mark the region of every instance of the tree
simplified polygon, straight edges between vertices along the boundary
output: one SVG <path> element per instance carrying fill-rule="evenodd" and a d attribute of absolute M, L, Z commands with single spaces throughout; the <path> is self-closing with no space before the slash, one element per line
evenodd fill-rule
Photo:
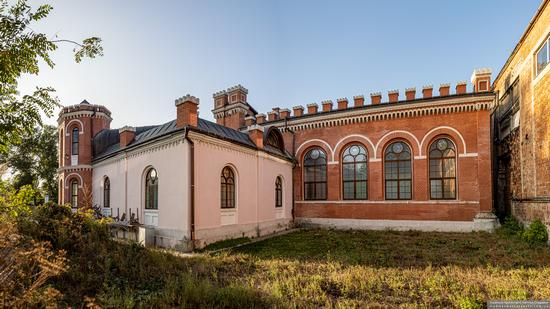
<path fill-rule="evenodd" d="M 36 188 L 40 187 L 43 193 L 49 195 L 52 200 L 56 200 L 57 194 L 57 182 L 56 178 L 58 163 L 58 156 L 57 147 L 58 139 L 56 127 L 50 125 L 46 125 L 41 128 L 38 127 L 28 135 L 22 138 L 20 142 L 16 145 L 11 145 L 6 153 L 0 153 L 0 165 L 4 164 L 10 169 L 13 174 L 13 185 L 16 190 L 26 185 L 31 185 Z"/>
<path fill-rule="evenodd" d="M 93 58 L 103 54 L 100 38 L 96 37 L 87 38 L 80 43 L 71 40 L 59 39 L 49 39 L 46 34 L 33 31 L 31 27 L 35 23 L 47 17 L 53 8 L 49 5 L 42 5 L 33 11 L 26 0 L 20 0 L 9 6 L 7 0 L 0 0 L 0 152 L 7 152 L 11 145 L 20 143 L 24 134 L 29 134 L 38 126 L 42 126 L 41 112 L 50 117 L 58 105 L 58 99 L 52 94 L 56 91 L 50 87 L 37 87 L 33 93 L 22 95 L 17 91 L 18 81 L 22 74 L 30 74 L 37 75 L 39 71 L 39 62 L 44 61 L 51 69 L 55 65 L 51 59 L 50 54 L 59 48 L 60 44 L 70 44 L 74 46 L 74 53 L 75 61 L 79 62 L 85 57 Z"/>

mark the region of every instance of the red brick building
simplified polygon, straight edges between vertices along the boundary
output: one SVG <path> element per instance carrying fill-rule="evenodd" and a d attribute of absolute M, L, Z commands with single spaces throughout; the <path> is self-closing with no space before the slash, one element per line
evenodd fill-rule
<path fill-rule="evenodd" d="M 476 70 L 472 78 L 474 92 L 466 93 L 466 82 L 459 82 L 451 93 L 450 84 L 441 84 L 438 96 L 433 96 L 432 86 L 425 86 L 419 96 L 414 88 L 405 90 L 405 98 L 400 99 L 398 90 L 388 92 L 388 102 L 383 102 L 381 93 L 371 93 L 371 103 L 366 103 L 363 96 L 357 96 L 351 101 L 345 98 L 338 99 L 336 105 L 331 101 L 323 101 L 320 108 L 316 103 L 307 104 L 307 113 L 301 105 L 294 107 L 292 114 L 289 109 L 274 108 L 268 115 L 256 114 L 247 102 L 239 102 L 237 94 L 224 92 L 214 94 L 215 104 L 214 114 L 218 123 L 245 131 L 247 127 L 256 124 L 266 127 L 275 126 L 283 132 L 287 151 L 294 155 L 295 165 L 293 178 L 294 216 L 297 222 L 345 227 L 384 228 L 461 231 L 480 229 L 491 230 L 496 222 L 492 209 L 490 113 L 495 98 L 490 89 L 490 70 Z"/>

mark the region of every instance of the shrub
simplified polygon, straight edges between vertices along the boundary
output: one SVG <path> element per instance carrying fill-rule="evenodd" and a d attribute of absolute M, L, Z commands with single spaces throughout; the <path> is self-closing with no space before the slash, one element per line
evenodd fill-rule
<path fill-rule="evenodd" d="M 525 241 L 532 245 L 546 244 L 548 240 L 548 232 L 545 225 L 538 219 L 535 219 L 530 225 L 523 233 L 522 236 Z"/>
<path fill-rule="evenodd" d="M 523 227 L 521 223 L 515 218 L 511 216 L 507 216 L 509 217 L 506 217 L 502 226 L 502 229 L 506 235 L 517 235 L 521 236 L 523 232 Z"/>

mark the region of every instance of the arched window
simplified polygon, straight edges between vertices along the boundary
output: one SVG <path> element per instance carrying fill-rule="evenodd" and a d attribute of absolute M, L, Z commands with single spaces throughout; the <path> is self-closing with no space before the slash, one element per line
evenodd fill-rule
<path fill-rule="evenodd" d="M 366 150 L 362 145 L 354 144 L 345 149 L 342 155 L 342 170 L 343 192 L 343 198 L 349 200 L 356 200 L 367 199 L 367 159 Z"/>
<path fill-rule="evenodd" d="M 307 200 L 322 200 L 327 198 L 327 173 L 326 169 L 327 165 L 326 153 L 320 148 L 316 147 L 308 151 L 304 158 L 304 198 Z"/>
<path fill-rule="evenodd" d="M 275 207 L 282 207 L 282 180 L 280 176 L 279 175 L 276 179 L 275 186 Z"/>
<path fill-rule="evenodd" d="M 223 168 L 221 175 L 221 208 L 235 208 L 235 179 L 233 170 L 227 166 Z"/>
<path fill-rule="evenodd" d="M 61 179 L 59 180 L 58 197 L 58 204 L 60 205 L 64 203 L 63 190 L 63 179 Z"/>
<path fill-rule="evenodd" d="M 110 181 L 108 177 L 106 177 L 104 181 L 104 187 L 103 185 L 104 193 L 104 200 L 103 207 L 105 208 L 109 208 L 110 206 Z"/>
<path fill-rule="evenodd" d="M 456 199 L 456 152 L 454 144 L 447 138 L 440 138 L 432 143 L 429 150 L 429 164 L 430 186 L 430 195 L 431 199 Z"/>
<path fill-rule="evenodd" d="M 72 180 L 71 183 L 71 202 L 72 208 L 77 208 L 78 206 L 78 181 L 76 180 Z"/>
<path fill-rule="evenodd" d="M 74 155 L 78 155 L 79 141 L 79 132 L 78 128 L 74 127 L 72 131 L 72 143 L 71 154 Z"/>
<path fill-rule="evenodd" d="M 152 167 L 147 173 L 146 177 L 145 188 L 145 209 L 158 209 L 158 176 L 156 170 Z"/>
<path fill-rule="evenodd" d="M 279 150 L 284 153 L 284 141 L 282 136 L 279 130 L 275 127 L 270 127 L 269 131 L 268 132 L 266 142 L 266 146 L 269 146 Z"/>
<path fill-rule="evenodd" d="M 385 187 L 386 199 L 391 200 L 402 200 L 411 199 L 412 193 L 412 183 L 411 160 L 411 149 L 407 144 L 401 141 L 390 144 L 387 148 L 386 147 L 384 160 L 385 172 Z"/>

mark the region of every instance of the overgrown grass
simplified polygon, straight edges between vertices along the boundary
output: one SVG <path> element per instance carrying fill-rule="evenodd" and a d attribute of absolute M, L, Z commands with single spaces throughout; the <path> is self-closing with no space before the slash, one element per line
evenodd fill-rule
<path fill-rule="evenodd" d="M 503 230 L 496 233 L 426 233 L 416 232 L 304 230 L 218 252 L 197 254 L 187 258 L 170 251 L 144 248 L 135 244 L 121 244 L 109 239 L 106 228 L 101 224 L 63 208 L 41 208 L 20 228 L 31 238 L 51 242 L 53 250 L 66 250 L 69 268 L 62 274 L 52 278 L 48 283 L 62 293 L 61 306 L 83 307 L 97 304 L 103 307 L 129 308 L 140 307 L 180 307 L 253 308 L 294 307 L 456 307 L 471 308 L 482 307 L 485 301 L 492 299 L 525 300 L 530 299 L 550 299 L 550 247 L 526 244 L 518 234 Z M 215 245 L 224 247 L 233 243 L 225 242 Z"/>
<path fill-rule="evenodd" d="M 200 252 L 204 252 L 217 251 L 222 249 L 226 249 L 240 245 L 248 243 L 252 240 L 251 239 L 247 237 L 242 237 L 240 238 L 228 239 L 216 242 L 213 243 L 208 245 L 200 250 L 197 251 Z"/>

